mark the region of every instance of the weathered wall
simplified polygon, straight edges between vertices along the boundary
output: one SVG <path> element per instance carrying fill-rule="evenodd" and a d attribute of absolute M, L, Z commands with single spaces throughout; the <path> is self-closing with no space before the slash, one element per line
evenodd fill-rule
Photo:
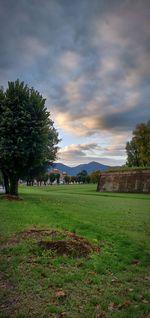
<path fill-rule="evenodd" d="M 97 191 L 104 192 L 121 192 L 142 193 L 150 193 L 150 170 L 141 170 L 139 171 L 131 171 L 117 172 L 113 172 L 101 173 L 99 181 L 97 188 Z"/>

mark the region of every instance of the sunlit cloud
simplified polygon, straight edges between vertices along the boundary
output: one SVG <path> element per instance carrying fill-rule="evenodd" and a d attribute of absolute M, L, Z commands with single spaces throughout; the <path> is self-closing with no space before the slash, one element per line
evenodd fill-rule
<path fill-rule="evenodd" d="M 123 156 L 125 160 L 125 150 L 120 144 L 119 146 L 119 141 L 118 139 L 118 143 L 116 146 L 108 147 L 108 148 L 100 146 L 100 145 L 96 143 L 82 144 L 72 144 L 61 149 L 60 148 L 58 161 L 62 160 L 67 163 L 69 162 L 76 163 L 82 163 L 90 161 L 96 161 L 109 164 L 111 160 L 112 165 L 117 165 L 117 164 L 122 162 L 122 158 Z M 120 161 L 119 163 L 119 159 L 120 157 Z M 121 137 L 120 140 L 121 142 Z"/>
<path fill-rule="evenodd" d="M 1 45 L 0 60 L 0 85 L 6 87 L 7 81 L 19 78 L 40 91 L 47 99 L 46 104 L 52 115 L 58 129 L 66 134 L 70 134 L 76 138 L 76 145 L 83 145 L 83 138 L 87 139 L 84 144 L 93 144 L 94 139 L 99 147 L 102 141 L 105 145 L 104 149 L 83 150 L 82 146 L 75 149 L 79 159 L 88 160 L 94 156 L 103 160 L 117 160 L 125 162 L 125 144 L 136 124 L 147 121 L 150 117 L 149 109 L 150 91 L 150 61 L 149 57 L 150 29 L 150 0 L 136 1 L 117 0 L 111 1 L 93 0 L 71 1 L 45 0 L 42 4 L 38 2 L 35 7 L 32 1 L 27 0 L 17 1 L 12 3 L 8 0 L 1 0 L 0 21 L 0 41 Z M 63 148 L 61 153 L 66 159 L 73 160 L 70 154 L 73 150 L 66 139 L 67 148 Z M 118 142 L 118 135 L 123 137 Z"/>

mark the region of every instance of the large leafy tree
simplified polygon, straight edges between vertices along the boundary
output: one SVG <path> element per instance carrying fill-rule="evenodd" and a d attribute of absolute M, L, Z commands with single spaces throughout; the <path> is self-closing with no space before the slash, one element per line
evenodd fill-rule
<path fill-rule="evenodd" d="M 144 166 L 142 167 L 150 166 L 150 121 L 146 122 L 148 123 L 142 123 L 138 124 L 133 132 L 133 137 L 131 141 L 126 143 L 127 159 L 127 165 L 132 167 L 133 166 Z"/>
<path fill-rule="evenodd" d="M 34 180 L 35 180 L 39 183 L 41 184 L 43 180 L 45 183 L 48 179 L 48 172 L 47 174 L 49 164 L 50 163 L 46 162 L 45 163 L 38 166 L 30 169 L 28 173 L 29 174 L 25 176 L 25 180 L 27 181 L 27 185 L 31 185 L 30 186 L 34 184 Z"/>
<path fill-rule="evenodd" d="M 18 80 L 14 82 L 8 82 L 8 87 L 6 91 L 0 90 L 0 168 L 3 174 L 5 184 L 6 192 L 14 195 L 18 195 L 18 179 L 29 175 L 30 171 L 44 164 L 52 162 L 55 160 L 58 148 L 57 145 L 59 141 L 58 134 L 53 125 L 53 121 L 50 119 L 50 115 L 45 106 L 45 99 L 34 88 L 30 88 L 22 82 Z"/>

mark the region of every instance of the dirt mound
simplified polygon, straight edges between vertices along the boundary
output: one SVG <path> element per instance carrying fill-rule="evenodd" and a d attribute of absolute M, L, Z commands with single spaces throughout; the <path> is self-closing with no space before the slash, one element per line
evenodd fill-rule
<path fill-rule="evenodd" d="M 8 239 L 5 243 L 8 245 L 10 245 L 15 246 L 13 245 L 19 244 L 25 241 L 32 241 L 36 242 L 42 239 L 43 238 L 48 238 L 52 239 L 56 237 L 60 234 L 60 231 L 53 229 L 43 229 L 34 228 L 16 233 Z"/>
<path fill-rule="evenodd" d="M 100 248 L 98 246 L 91 243 L 88 240 L 81 236 L 78 236 L 76 233 L 70 232 L 66 230 L 46 229 L 33 228 L 28 230 L 17 233 L 10 238 L 9 237 L 8 241 L 4 242 L 4 246 L 9 245 L 14 246 L 21 243 L 25 241 L 31 241 L 38 245 L 39 246 L 44 250 L 50 250 L 56 253 L 56 255 L 59 255 L 75 257 L 85 257 L 89 255 L 90 253 L 95 252 L 97 253 L 100 252 Z"/>
<path fill-rule="evenodd" d="M 32 239 L 32 238 L 34 239 L 38 239 L 42 237 L 46 237 L 50 236 L 51 238 L 54 237 L 58 236 L 60 233 L 60 231 L 59 230 L 51 229 L 52 230 L 48 229 L 43 229 L 33 228 L 31 229 L 17 233 L 15 236 L 17 238 L 21 240 Z"/>
<path fill-rule="evenodd" d="M 0 199 L 4 200 L 15 201 L 13 200 L 17 201 L 21 201 L 24 200 L 20 197 L 15 195 L 5 194 L 6 195 L 2 195 L 1 194 Z"/>
<path fill-rule="evenodd" d="M 46 250 L 50 250 L 54 251 L 57 255 L 77 257 L 87 257 L 90 253 L 95 252 L 100 252 L 100 250 L 98 246 L 92 244 L 87 240 L 81 237 L 76 235 L 73 233 L 69 233 L 69 236 L 73 237 L 70 239 L 61 240 L 51 241 L 41 241 L 38 243 L 40 247 Z"/>

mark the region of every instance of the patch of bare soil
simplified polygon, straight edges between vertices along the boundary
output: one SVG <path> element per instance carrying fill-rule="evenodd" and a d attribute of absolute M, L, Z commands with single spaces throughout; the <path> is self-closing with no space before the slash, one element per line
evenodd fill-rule
<path fill-rule="evenodd" d="M 43 229 L 34 228 L 16 233 L 8 240 L 7 245 L 15 245 L 20 243 L 24 241 L 33 241 L 37 242 L 38 241 L 44 237 L 48 238 L 53 239 L 59 235 L 60 233 L 60 231 L 53 229 Z"/>
<path fill-rule="evenodd" d="M 4 200 L 15 201 L 20 201 L 24 200 L 20 197 L 15 195 L 5 194 L 6 195 L 2 195 L 1 194 L 0 199 Z"/>
<path fill-rule="evenodd" d="M 44 229 L 32 228 L 32 229 L 25 231 L 17 233 L 10 238 L 9 239 L 5 244 L 6 245 L 13 245 L 13 246 L 22 242 L 31 240 L 38 244 L 43 250 L 50 250 L 56 253 L 56 255 L 62 255 L 76 257 L 87 257 L 90 253 L 94 252 L 99 253 L 100 249 L 97 245 L 93 244 L 83 237 L 71 232 L 64 230 L 64 231 L 52 229 Z"/>
<path fill-rule="evenodd" d="M 16 237 L 17 238 L 21 240 L 32 239 L 30 238 L 38 239 L 42 237 L 46 237 L 45 236 L 49 237 L 53 237 L 53 238 L 58 236 L 61 232 L 61 231 L 53 229 L 45 229 L 34 228 L 24 231 L 20 232 L 15 235 Z"/>
<path fill-rule="evenodd" d="M 41 241 L 38 243 L 40 247 L 46 250 L 50 250 L 54 251 L 57 255 L 77 257 L 87 257 L 90 253 L 95 252 L 100 252 L 100 248 L 97 246 L 89 242 L 89 241 L 82 237 L 70 232 L 66 232 L 66 238 L 62 240 L 48 241 Z"/>

